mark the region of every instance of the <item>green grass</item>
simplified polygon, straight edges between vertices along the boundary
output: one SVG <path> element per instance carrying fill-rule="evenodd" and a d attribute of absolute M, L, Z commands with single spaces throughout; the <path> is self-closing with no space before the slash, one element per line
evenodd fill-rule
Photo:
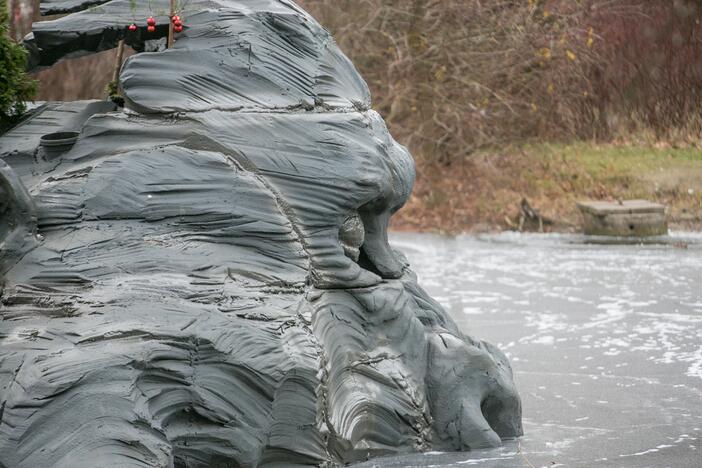
<path fill-rule="evenodd" d="M 603 145 L 581 142 L 567 145 L 560 144 L 527 145 L 521 148 L 522 154 L 531 165 L 541 169 L 534 172 L 531 177 L 533 185 L 531 192 L 535 195 L 543 194 L 547 197 L 574 199 L 592 198 L 597 199 L 622 199 L 643 198 L 660 202 L 669 206 L 672 222 L 702 219 L 702 151 L 694 148 L 661 148 L 617 145 Z M 566 216 L 572 219 L 572 212 Z"/>
<path fill-rule="evenodd" d="M 507 153 L 516 152 L 542 170 L 563 177 L 571 177 L 575 174 L 586 174 L 597 180 L 603 180 L 621 178 L 634 178 L 654 175 L 667 170 L 682 170 L 691 171 L 691 175 L 698 175 L 702 170 L 702 150 L 689 148 L 679 149 L 654 148 L 576 143 L 568 145 L 548 144 L 526 145 L 517 149 L 511 148 L 502 151 Z M 547 183 L 548 179 L 541 182 Z"/>

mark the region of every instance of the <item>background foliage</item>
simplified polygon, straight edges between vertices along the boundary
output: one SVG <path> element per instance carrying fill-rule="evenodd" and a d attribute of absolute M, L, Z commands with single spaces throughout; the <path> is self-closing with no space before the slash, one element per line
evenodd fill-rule
<path fill-rule="evenodd" d="M 449 163 L 487 145 L 531 139 L 590 139 L 611 140 L 633 132 L 652 132 L 656 138 L 699 136 L 702 110 L 702 0 L 301 0 L 303 5 L 331 30 L 344 51 L 349 55 L 371 85 L 376 107 L 386 117 L 394 134 L 421 158 Z"/>
<path fill-rule="evenodd" d="M 5 3 L 0 6 L 0 129 L 25 111 L 25 102 L 32 99 L 36 90 L 36 83 L 28 77 L 25 72 L 26 54 L 23 48 L 16 44 L 9 36 L 9 17 Z"/>

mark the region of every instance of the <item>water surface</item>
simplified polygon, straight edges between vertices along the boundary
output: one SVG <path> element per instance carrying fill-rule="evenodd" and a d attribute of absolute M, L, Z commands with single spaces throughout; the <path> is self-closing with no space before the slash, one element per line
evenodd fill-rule
<path fill-rule="evenodd" d="M 448 309 L 467 334 L 496 343 L 511 359 L 524 407 L 525 436 L 518 442 L 506 444 L 502 449 L 462 454 L 432 454 L 372 461 L 364 466 L 511 467 L 647 467 L 702 468 L 702 234 L 672 234 L 669 238 L 644 244 L 608 244 L 581 236 L 507 234 L 448 238 L 430 234 L 393 234 L 392 244 L 406 253 L 424 288 Z"/>

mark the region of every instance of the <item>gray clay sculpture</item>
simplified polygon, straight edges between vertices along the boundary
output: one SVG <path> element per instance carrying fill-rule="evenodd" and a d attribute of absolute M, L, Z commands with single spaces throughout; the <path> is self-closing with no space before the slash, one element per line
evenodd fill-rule
<path fill-rule="evenodd" d="M 140 52 L 126 60 L 119 77 L 127 108 L 109 112 L 103 103 L 75 103 L 81 109 L 93 108 L 84 123 L 60 119 L 44 132 L 80 131 L 77 142 L 63 154 L 48 158 L 38 144 L 21 146 L 11 132 L 0 140 L 0 463 L 6 468 L 79 467 L 174 467 L 330 466 L 382 455 L 432 450 L 456 451 L 498 446 L 502 439 L 521 436 L 521 407 L 507 358 L 492 345 L 464 336 L 446 312 L 420 288 L 404 257 L 388 245 L 387 222 L 410 195 L 414 178 L 413 158 L 389 134 L 380 115 L 371 110 L 368 87 L 328 34 L 314 19 L 289 0 L 190 0 L 181 15 L 185 28 L 171 49 L 160 50 L 158 39 L 166 33 L 168 1 L 111 2 L 44 1 L 44 11 L 77 13 L 37 24 L 27 43 L 36 66 L 48 65 L 63 57 L 110 48 L 121 38 Z M 129 23 L 155 14 L 157 32 L 127 30 Z"/>

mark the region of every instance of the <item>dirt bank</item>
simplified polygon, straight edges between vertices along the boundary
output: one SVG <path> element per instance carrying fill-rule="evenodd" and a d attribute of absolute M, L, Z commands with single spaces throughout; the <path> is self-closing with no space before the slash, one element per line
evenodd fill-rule
<path fill-rule="evenodd" d="M 521 202 L 524 198 L 544 219 L 544 231 L 572 232 L 580 229 L 581 219 L 575 202 L 586 199 L 610 200 L 642 198 L 667 204 L 671 230 L 702 230 L 702 150 L 691 148 L 642 147 L 627 145 L 598 145 L 587 142 L 568 145 L 548 144 L 516 146 L 478 153 L 447 166 L 418 161 L 418 174 L 414 192 L 408 204 L 396 215 L 392 226 L 395 230 L 434 231 L 451 233 L 497 231 L 518 228 Z M 532 223 L 526 229 L 538 229 L 538 223 Z"/>

